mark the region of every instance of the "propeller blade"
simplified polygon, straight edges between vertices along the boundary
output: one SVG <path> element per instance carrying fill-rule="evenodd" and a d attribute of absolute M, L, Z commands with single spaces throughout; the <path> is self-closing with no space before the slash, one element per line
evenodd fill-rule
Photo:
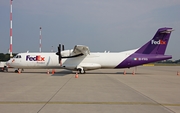
<path fill-rule="evenodd" d="M 60 64 L 62 58 L 61 51 L 61 44 L 59 44 L 58 49 L 58 55 L 59 57 L 58 58 Z"/>
<path fill-rule="evenodd" d="M 62 45 L 62 51 L 66 50 L 65 49 L 64 45 Z"/>

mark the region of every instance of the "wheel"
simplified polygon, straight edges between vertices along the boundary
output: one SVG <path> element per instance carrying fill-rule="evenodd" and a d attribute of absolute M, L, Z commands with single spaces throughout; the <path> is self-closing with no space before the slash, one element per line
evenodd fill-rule
<path fill-rule="evenodd" d="M 78 68 L 80 69 L 76 69 L 78 70 L 80 74 L 85 74 L 85 70 L 82 69 L 84 68 Z"/>
<path fill-rule="evenodd" d="M 13 71 L 16 73 L 18 73 L 18 70 Z"/>
<path fill-rule="evenodd" d="M 87 73 L 86 72 L 85 69 L 83 74 Z"/>

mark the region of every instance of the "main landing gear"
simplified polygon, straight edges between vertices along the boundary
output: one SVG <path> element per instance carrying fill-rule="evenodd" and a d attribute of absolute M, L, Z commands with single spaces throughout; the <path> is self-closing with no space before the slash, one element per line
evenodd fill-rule
<path fill-rule="evenodd" d="M 84 69 L 83 68 L 79 68 L 77 69 L 80 74 L 85 74 L 86 73 Z"/>

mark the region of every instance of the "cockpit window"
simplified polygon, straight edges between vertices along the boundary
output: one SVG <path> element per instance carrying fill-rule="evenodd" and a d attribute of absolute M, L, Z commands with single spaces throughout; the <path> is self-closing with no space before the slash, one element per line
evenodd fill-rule
<path fill-rule="evenodd" d="M 21 58 L 21 55 L 17 55 L 13 58 Z"/>
<path fill-rule="evenodd" d="M 17 56 L 17 55 L 13 57 L 14 58 L 18 57 Z"/>

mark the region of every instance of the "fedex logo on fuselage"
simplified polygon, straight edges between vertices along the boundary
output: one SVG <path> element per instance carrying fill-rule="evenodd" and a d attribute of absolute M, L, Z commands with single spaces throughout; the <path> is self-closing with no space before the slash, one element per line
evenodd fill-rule
<path fill-rule="evenodd" d="M 151 40 L 151 44 L 158 45 L 162 45 L 166 44 L 166 41 L 160 40 L 159 41 Z"/>
<path fill-rule="evenodd" d="M 45 61 L 45 57 L 40 56 L 42 55 L 33 56 L 27 55 L 26 57 L 26 61 Z"/>

